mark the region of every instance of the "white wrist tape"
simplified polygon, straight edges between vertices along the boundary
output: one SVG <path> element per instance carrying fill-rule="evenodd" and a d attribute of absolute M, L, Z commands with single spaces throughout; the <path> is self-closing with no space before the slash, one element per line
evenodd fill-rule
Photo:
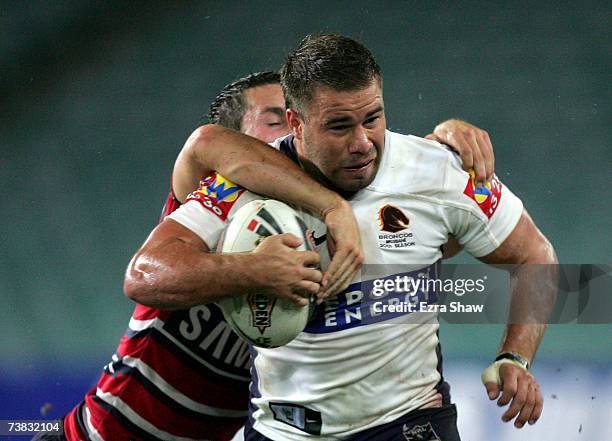
<path fill-rule="evenodd" d="M 526 370 L 522 364 L 517 361 L 509 359 L 501 359 L 494 362 L 482 372 L 481 376 L 481 380 L 483 384 L 491 382 L 501 386 L 501 380 L 499 372 L 500 365 L 507 363 L 512 364 L 522 369 Z"/>

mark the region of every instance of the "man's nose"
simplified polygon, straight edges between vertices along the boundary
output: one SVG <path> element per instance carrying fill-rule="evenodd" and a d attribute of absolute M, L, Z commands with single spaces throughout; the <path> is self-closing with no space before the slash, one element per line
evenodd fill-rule
<path fill-rule="evenodd" d="M 354 154 L 365 154 L 369 152 L 372 148 L 373 144 L 369 138 L 367 130 L 363 126 L 359 126 L 355 129 L 353 138 L 349 146 L 349 153 Z"/>

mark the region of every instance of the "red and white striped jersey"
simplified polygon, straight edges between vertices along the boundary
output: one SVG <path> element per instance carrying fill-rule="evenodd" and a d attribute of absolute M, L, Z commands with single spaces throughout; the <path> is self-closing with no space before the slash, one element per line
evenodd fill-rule
<path fill-rule="evenodd" d="M 209 440 L 220 441 L 229 440 L 243 424 L 247 414 L 250 359 L 247 344 L 236 335 L 225 321 L 219 308 L 212 303 L 184 310 L 168 311 L 137 305 L 130 320 L 129 325 L 110 363 L 106 366 L 96 386 L 87 393 L 84 400 L 65 417 L 64 430 L 69 441 L 84 440 Z M 229 209 L 236 197 L 245 190 L 213 174 L 201 182 L 200 189 L 189 198 L 212 198 L 215 206 Z M 162 214 L 162 219 L 181 205 L 170 193 Z"/>

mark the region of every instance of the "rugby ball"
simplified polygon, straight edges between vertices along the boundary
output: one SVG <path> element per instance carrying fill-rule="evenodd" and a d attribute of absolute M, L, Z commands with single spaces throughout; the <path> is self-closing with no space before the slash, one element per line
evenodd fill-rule
<path fill-rule="evenodd" d="M 314 298 L 311 298 L 308 306 L 301 307 L 287 299 L 268 296 L 257 291 L 240 296 L 227 297 L 217 301 L 226 320 L 236 333 L 246 341 L 258 347 L 271 348 L 285 345 L 296 337 L 305 327 L 313 308 Z M 304 222 L 297 211 L 285 204 L 275 200 L 253 200 L 237 210 L 225 231 L 216 251 L 226 253 L 252 252 L 264 238 L 276 234 L 291 233 L 303 240 L 303 244 L 297 250 L 313 250 L 314 246 L 311 242 L 310 235 Z"/>

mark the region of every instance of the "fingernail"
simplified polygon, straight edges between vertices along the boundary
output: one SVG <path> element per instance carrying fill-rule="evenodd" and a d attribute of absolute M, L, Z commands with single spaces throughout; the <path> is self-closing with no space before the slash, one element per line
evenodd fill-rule
<path fill-rule="evenodd" d="M 535 420 L 531 419 L 528 421 L 529 425 L 531 425 L 535 424 Z"/>
<path fill-rule="evenodd" d="M 488 393 L 489 399 L 493 400 L 495 397 L 495 396 L 494 392 L 490 392 Z"/>
<path fill-rule="evenodd" d="M 521 423 L 515 422 L 514 426 L 517 428 L 519 428 L 519 429 L 523 427 L 524 423 Z"/>

